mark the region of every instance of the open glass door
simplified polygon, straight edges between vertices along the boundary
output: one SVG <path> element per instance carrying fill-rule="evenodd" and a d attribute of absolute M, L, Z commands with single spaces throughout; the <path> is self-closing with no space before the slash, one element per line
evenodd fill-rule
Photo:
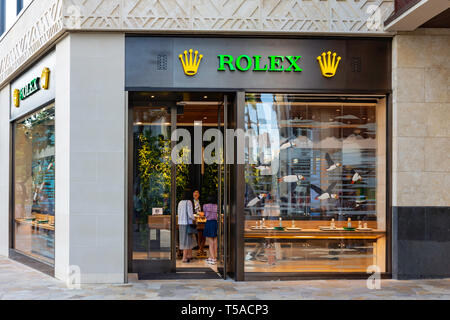
<path fill-rule="evenodd" d="M 222 162 L 219 163 L 219 175 L 218 179 L 219 183 L 218 192 L 218 206 L 219 210 L 218 215 L 218 242 L 217 265 L 219 273 L 223 279 L 227 278 L 227 272 L 228 251 L 229 249 L 227 245 L 229 232 L 228 231 L 229 201 L 229 189 L 230 185 L 229 172 L 230 172 L 227 161 L 227 143 L 226 134 L 228 126 L 228 96 L 224 94 L 223 105 L 219 106 L 218 115 L 219 115 L 218 128 L 223 134 L 223 143 L 221 152 L 222 156 Z"/>
<path fill-rule="evenodd" d="M 176 213 L 172 192 L 174 184 L 174 166 L 170 160 L 172 146 L 171 135 L 174 119 L 176 122 L 176 109 L 173 117 L 174 102 L 166 101 L 160 101 L 152 106 L 141 106 L 140 99 L 144 101 L 148 98 L 145 93 L 133 95 L 132 124 L 130 128 L 130 146 L 133 165 L 130 174 L 132 186 L 129 201 L 132 206 L 132 214 L 130 218 L 131 254 L 131 272 L 140 274 L 159 273 L 175 272 L 175 266 L 173 221 Z"/>
<path fill-rule="evenodd" d="M 230 201 L 230 171 L 233 162 L 224 163 L 226 152 L 225 139 L 221 139 L 214 150 L 213 163 L 205 159 L 205 155 L 216 142 L 216 136 L 225 135 L 229 120 L 228 96 L 218 93 L 199 94 L 195 93 L 156 93 L 136 92 L 130 95 L 130 137 L 129 180 L 130 184 L 129 201 L 129 271 L 139 274 L 139 279 L 157 279 L 170 278 L 175 274 L 183 278 L 195 278 L 202 279 L 210 276 L 226 278 L 230 247 L 228 245 Z M 181 200 L 188 200 L 200 202 L 200 210 L 195 212 L 195 221 L 192 225 L 196 231 L 190 244 L 180 243 L 180 227 L 176 210 Z M 217 204 L 218 231 L 213 253 L 217 248 L 217 263 L 208 263 L 207 258 L 211 258 L 210 247 L 204 235 L 207 219 L 201 209 L 206 203 Z M 189 162 L 183 156 L 181 162 L 172 159 L 175 149 L 187 155 Z M 190 255 L 183 259 L 183 250 L 190 251 Z M 211 132 L 215 138 L 209 140 L 204 137 L 211 137 Z M 187 142 L 180 150 L 181 142 Z M 195 194 L 200 194 L 199 198 L 195 199 Z"/>

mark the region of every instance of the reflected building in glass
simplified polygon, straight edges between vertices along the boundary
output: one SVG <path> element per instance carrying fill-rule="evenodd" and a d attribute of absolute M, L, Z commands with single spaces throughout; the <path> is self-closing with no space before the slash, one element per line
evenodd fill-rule
<path fill-rule="evenodd" d="M 381 155 L 384 147 L 385 99 L 356 99 L 348 98 L 338 99 L 311 97 L 295 94 L 248 94 L 246 96 L 245 113 L 245 128 L 253 143 L 247 143 L 245 171 L 246 192 L 245 197 L 245 272 L 251 273 L 266 272 L 300 272 L 309 273 L 364 272 L 373 264 L 385 270 L 385 215 L 384 201 L 385 186 L 381 182 L 386 171 L 384 166 L 385 160 Z"/>
<path fill-rule="evenodd" d="M 46 263 L 54 265 L 55 245 L 55 115 L 54 105 L 50 105 L 16 122 L 14 130 L 15 137 L 14 152 L 14 247 L 17 251 L 31 256 Z"/>

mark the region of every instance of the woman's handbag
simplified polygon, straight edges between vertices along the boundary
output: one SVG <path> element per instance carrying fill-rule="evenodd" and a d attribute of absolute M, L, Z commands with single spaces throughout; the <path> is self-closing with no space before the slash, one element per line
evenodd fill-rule
<path fill-rule="evenodd" d="M 195 225 L 191 224 L 192 225 L 188 225 L 187 229 L 187 233 L 192 235 L 193 234 L 197 234 L 197 229 Z"/>

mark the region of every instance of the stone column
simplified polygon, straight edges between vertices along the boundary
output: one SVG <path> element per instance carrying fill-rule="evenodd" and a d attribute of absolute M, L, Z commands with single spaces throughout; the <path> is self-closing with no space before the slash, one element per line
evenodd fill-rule
<path fill-rule="evenodd" d="M 400 278 L 433 277 L 450 276 L 450 255 L 446 254 L 450 251 L 450 87 L 450 29 L 419 29 L 410 33 L 399 33 L 393 40 L 393 220 L 393 272 L 395 277 Z"/>
<path fill-rule="evenodd" d="M 10 234 L 9 236 L 10 218 L 10 167 L 10 125 L 9 121 L 10 117 L 10 86 L 6 85 L 0 92 L 0 178 L 0 251 L 0 255 L 4 256 L 8 256 L 9 252 L 9 242 Z"/>
<path fill-rule="evenodd" d="M 57 71 L 56 118 L 56 233 L 55 276 L 62 280 L 67 280 L 69 267 L 81 268 L 81 283 L 123 283 L 125 278 L 125 211 L 125 142 L 126 138 L 125 127 L 126 118 L 124 81 L 125 77 L 125 34 L 73 33 L 57 44 Z"/>

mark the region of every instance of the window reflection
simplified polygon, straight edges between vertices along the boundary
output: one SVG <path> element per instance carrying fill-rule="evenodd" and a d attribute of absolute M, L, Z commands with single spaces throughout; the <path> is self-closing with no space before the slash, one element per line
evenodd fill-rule
<path fill-rule="evenodd" d="M 245 175 L 246 257 L 245 272 L 365 272 L 368 265 L 377 264 L 384 270 L 384 199 L 376 199 L 385 195 L 380 189 L 385 189 L 377 179 L 377 173 L 384 172 L 383 163 L 384 134 L 377 133 L 384 123 L 384 119 L 378 120 L 377 116 L 384 118 L 384 104 L 374 99 L 349 99 L 305 98 L 298 95 L 266 94 L 246 94 L 245 126 L 247 137 Z"/>
<path fill-rule="evenodd" d="M 24 119 L 17 121 L 15 128 L 14 173 L 14 249 L 48 263 L 53 264 L 54 260 L 55 203 L 55 110 L 53 105 L 41 110 Z"/>

